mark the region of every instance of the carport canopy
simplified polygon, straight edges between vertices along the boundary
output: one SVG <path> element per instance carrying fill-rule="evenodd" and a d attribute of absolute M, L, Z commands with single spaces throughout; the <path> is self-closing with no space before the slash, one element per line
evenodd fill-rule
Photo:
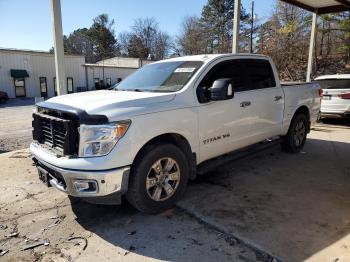
<path fill-rule="evenodd" d="M 301 8 L 309 11 L 313 12 L 312 27 L 310 40 L 309 51 L 308 65 L 307 70 L 306 81 L 309 82 L 311 81 L 312 67 L 315 43 L 316 39 L 317 23 L 317 15 L 337 12 L 350 11 L 350 0 L 279 0 L 284 2 Z M 236 0 L 234 8 L 233 34 L 232 53 L 237 53 L 239 44 L 239 29 L 240 5 L 241 0 Z"/>
<path fill-rule="evenodd" d="M 299 7 L 314 13 L 319 14 L 324 14 L 336 12 L 348 11 L 350 8 L 350 1 L 348 0 L 280 0 L 282 1 Z"/>

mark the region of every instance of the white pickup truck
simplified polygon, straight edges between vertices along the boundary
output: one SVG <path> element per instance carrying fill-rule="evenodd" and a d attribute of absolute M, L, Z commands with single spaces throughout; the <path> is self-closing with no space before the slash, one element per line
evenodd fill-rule
<path fill-rule="evenodd" d="M 59 96 L 38 104 L 33 116 L 33 142 L 30 147 L 41 180 L 49 186 L 53 186 L 71 196 L 83 198 L 88 201 L 106 204 L 120 204 L 122 194 L 139 210 L 151 213 L 160 211 L 173 205 L 184 193 L 188 179 L 196 178 L 196 169 L 199 164 L 222 155 L 254 144 L 271 137 L 280 136 L 283 148 L 289 152 L 298 153 L 304 145 L 311 123 L 317 120 L 320 109 L 321 95 L 319 84 L 281 85 L 274 65 L 270 58 L 259 55 L 203 55 L 174 58 L 147 65 L 132 74 L 112 89 Z"/>

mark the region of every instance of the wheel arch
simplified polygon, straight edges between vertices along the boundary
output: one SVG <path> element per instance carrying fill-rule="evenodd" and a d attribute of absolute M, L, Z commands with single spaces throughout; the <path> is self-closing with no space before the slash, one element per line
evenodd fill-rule
<path fill-rule="evenodd" d="M 137 153 L 134 159 L 133 164 L 139 159 L 142 154 L 142 153 L 147 147 L 154 146 L 161 143 L 169 143 L 174 145 L 180 148 L 185 154 L 187 158 L 190 172 L 189 177 L 192 180 L 196 178 L 196 173 L 197 157 L 195 152 L 193 152 L 189 142 L 188 141 L 185 137 L 177 133 L 166 133 L 159 135 L 151 139 L 144 144 Z"/>
<path fill-rule="evenodd" d="M 310 132 L 311 125 L 310 116 L 310 112 L 309 108 L 305 105 L 302 105 L 298 107 L 296 111 L 295 111 L 291 121 L 291 124 L 293 120 L 298 114 L 302 114 L 306 115 L 306 116 L 308 120 L 307 132 Z"/>

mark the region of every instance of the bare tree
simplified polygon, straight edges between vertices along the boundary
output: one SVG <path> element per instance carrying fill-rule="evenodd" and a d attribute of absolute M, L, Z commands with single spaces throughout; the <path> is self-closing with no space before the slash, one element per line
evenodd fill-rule
<path fill-rule="evenodd" d="M 207 41 L 207 35 L 205 31 L 200 22 L 200 19 L 194 16 L 188 16 L 190 17 L 185 17 L 182 23 L 182 30 L 181 34 L 177 38 L 176 42 L 179 47 L 179 53 L 185 55 L 194 55 L 206 53 Z"/>
<path fill-rule="evenodd" d="M 158 24 L 154 18 L 136 19 L 133 25 L 130 32 L 125 32 L 119 35 L 119 40 L 121 44 L 122 52 L 123 54 L 128 56 L 133 57 L 147 58 L 151 56 L 155 59 L 163 59 L 168 56 L 170 48 L 171 42 L 170 36 L 167 33 L 160 30 Z"/>

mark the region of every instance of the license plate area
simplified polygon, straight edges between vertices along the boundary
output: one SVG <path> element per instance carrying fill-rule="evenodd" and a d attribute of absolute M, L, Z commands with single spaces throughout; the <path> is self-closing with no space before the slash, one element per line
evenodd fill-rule
<path fill-rule="evenodd" d="M 330 95 L 323 95 L 323 100 L 331 100 L 332 98 L 332 96 Z"/>
<path fill-rule="evenodd" d="M 41 167 L 39 166 L 37 166 L 39 179 L 48 187 L 51 187 L 50 180 L 51 178 L 48 171 L 47 171 Z"/>

